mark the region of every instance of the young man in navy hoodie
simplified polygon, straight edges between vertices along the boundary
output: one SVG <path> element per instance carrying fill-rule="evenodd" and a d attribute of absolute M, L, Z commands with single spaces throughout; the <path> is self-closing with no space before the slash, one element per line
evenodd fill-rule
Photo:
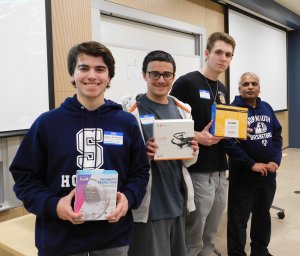
<path fill-rule="evenodd" d="M 246 255 L 244 250 L 246 241 L 246 233 L 247 223 L 251 213 L 252 214 L 250 235 L 251 239 L 251 256 L 266 256 L 271 255 L 267 248 L 270 241 L 271 233 L 271 220 L 269 211 L 272 204 L 276 188 L 276 172 L 280 164 L 282 155 L 282 138 L 281 134 L 282 128 L 275 115 L 271 106 L 259 98 L 260 88 L 259 78 L 255 73 L 247 72 L 242 75 L 239 84 L 239 90 L 240 96 L 236 96 L 232 104 L 236 106 L 248 108 L 248 121 L 253 131 L 247 140 L 240 140 L 230 139 L 225 147 L 226 151 L 229 156 L 229 186 L 228 209 L 227 242 L 229 256 L 239 256 Z"/>
<path fill-rule="evenodd" d="M 122 106 L 104 98 L 104 93 L 114 75 L 115 61 L 109 49 L 97 42 L 85 42 L 72 47 L 68 55 L 68 70 L 77 91 L 76 95 L 65 100 L 60 107 L 45 113 L 38 117 L 26 134 L 10 167 L 11 172 L 15 181 L 14 190 L 18 198 L 24 203 L 24 207 L 30 212 L 36 215 L 35 242 L 40 256 L 88 255 L 109 256 L 123 256 L 127 255 L 129 240 L 133 225 L 133 220 L 131 210 L 139 206 L 145 194 L 149 176 L 148 172 L 149 166 L 144 143 L 136 120 L 134 116 L 122 110 Z M 117 201 L 115 210 L 107 217 L 107 221 L 77 221 L 82 215 L 73 211 L 74 189 L 76 182 L 76 171 L 80 169 L 97 169 L 116 170 L 118 174 L 118 191 L 116 195 Z M 117 138 L 113 139 L 113 134 L 117 134 Z"/>

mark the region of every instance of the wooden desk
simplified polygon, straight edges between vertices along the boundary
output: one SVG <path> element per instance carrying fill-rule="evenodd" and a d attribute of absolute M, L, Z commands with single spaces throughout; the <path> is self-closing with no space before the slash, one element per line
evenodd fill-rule
<path fill-rule="evenodd" d="M 34 238 L 35 224 L 35 215 L 31 214 L 29 214 L 19 217 L 6 221 L 0 223 L 0 256 L 33 256 L 37 255 L 37 250 L 35 246 Z"/>

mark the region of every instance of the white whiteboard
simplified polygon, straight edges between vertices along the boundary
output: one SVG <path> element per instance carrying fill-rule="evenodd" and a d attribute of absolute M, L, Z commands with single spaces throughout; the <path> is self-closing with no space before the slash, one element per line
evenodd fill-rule
<path fill-rule="evenodd" d="M 286 32 L 277 28 L 232 10 L 229 10 L 229 34 L 235 38 L 236 42 L 236 46 L 234 56 L 230 66 L 230 101 L 234 100 L 234 96 L 239 94 L 238 89 L 238 84 L 240 76 L 244 73 L 249 71 L 255 73 L 260 77 L 261 91 L 260 97 L 271 105 L 275 111 L 287 109 L 287 51 Z"/>
<path fill-rule="evenodd" d="M 48 82 L 47 59 L 45 1 L 39 0 L 18 0 L 8 1 L 0 0 L 0 28 L 1 34 L 0 47 L 1 51 L 0 64 L 1 75 L 0 76 L 0 133 L 14 131 L 28 129 L 32 123 L 40 113 L 49 110 Z"/>
<path fill-rule="evenodd" d="M 112 52 L 116 62 L 115 76 L 111 82 L 111 88 L 107 89 L 105 93 L 105 98 L 119 102 L 122 96 L 130 94 L 142 93 L 147 91 L 147 87 L 142 75 L 142 64 L 145 57 L 150 51 L 157 50 L 162 50 L 171 54 L 175 60 L 176 66 L 176 75 L 175 79 L 187 73 L 195 70 L 199 70 L 204 60 L 204 56 L 202 53 L 203 40 L 205 37 L 205 29 L 191 24 L 181 22 L 160 16 L 101 0 L 94 0 L 92 11 L 92 24 L 93 40 L 101 42 L 108 46 Z"/>
<path fill-rule="evenodd" d="M 141 48 L 152 49 L 167 49 L 168 52 L 183 55 L 195 55 L 195 35 L 180 32 L 160 27 L 153 26 L 148 24 L 132 21 L 111 16 L 101 15 L 100 26 L 101 34 L 98 38 L 105 44 L 113 43 L 119 46 L 126 46 L 130 48 L 141 49 Z"/>
<path fill-rule="evenodd" d="M 116 62 L 115 76 L 110 82 L 111 87 L 105 91 L 105 98 L 113 100 L 116 102 L 120 102 L 121 97 L 125 95 L 145 92 L 147 91 L 147 87 L 142 75 L 142 64 L 145 57 L 149 51 L 108 46 L 109 49 L 111 50 Z M 190 56 L 176 55 L 172 54 L 173 57 L 176 63 L 176 75 L 175 79 L 187 73 L 195 70 L 199 70 L 200 66 L 200 56 Z"/>

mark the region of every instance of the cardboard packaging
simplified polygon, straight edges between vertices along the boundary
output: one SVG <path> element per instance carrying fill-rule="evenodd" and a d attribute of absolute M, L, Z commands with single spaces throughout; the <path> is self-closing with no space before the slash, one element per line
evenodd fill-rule
<path fill-rule="evenodd" d="M 213 123 L 210 130 L 211 134 L 216 136 L 234 138 L 243 139 L 247 139 L 247 133 L 248 113 L 248 109 L 246 108 L 232 106 L 213 104 L 212 107 L 212 112 L 211 112 Z"/>
<path fill-rule="evenodd" d="M 175 160 L 179 159 L 183 160 L 192 159 L 193 157 L 193 150 L 191 146 L 191 141 L 194 136 L 194 121 L 190 119 L 166 119 L 164 120 L 154 120 L 153 127 L 153 134 L 155 141 L 159 147 L 154 157 L 154 160 Z"/>
<path fill-rule="evenodd" d="M 116 198 L 118 179 L 118 173 L 113 170 L 78 170 L 76 174 L 77 179 L 75 193 L 75 199 L 74 212 L 80 212 L 84 215 L 80 220 L 88 221 L 95 220 L 105 220 L 107 215 L 111 213 L 115 209 L 116 205 Z"/>

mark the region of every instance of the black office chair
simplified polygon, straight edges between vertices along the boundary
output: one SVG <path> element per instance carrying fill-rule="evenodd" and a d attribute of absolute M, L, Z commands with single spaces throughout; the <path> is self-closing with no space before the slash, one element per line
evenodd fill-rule
<path fill-rule="evenodd" d="M 213 253 L 218 256 L 221 256 L 221 252 L 216 249 L 214 249 Z"/>
<path fill-rule="evenodd" d="M 277 214 L 278 218 L 280 219 L 284 219 L 285 217 L 285 213 L 283 208 L 278 208 L 280 207 L 274 206 L 272 204 L 271 208 L 276 210 L 280 210 L 279 211 Z M 294 191 L 294 193 L 299 194 L 300 194 L 300 191 Z"/>
<path fill-rule="evenodd" d="M 277 214 L 278 218 L 280 219 L 284 219 L 285 218 L 285 214 L 284 209 L 277 207 L 272 205 L 271 208 L 276 210 L 280 210 L 279 211 Z"/>

